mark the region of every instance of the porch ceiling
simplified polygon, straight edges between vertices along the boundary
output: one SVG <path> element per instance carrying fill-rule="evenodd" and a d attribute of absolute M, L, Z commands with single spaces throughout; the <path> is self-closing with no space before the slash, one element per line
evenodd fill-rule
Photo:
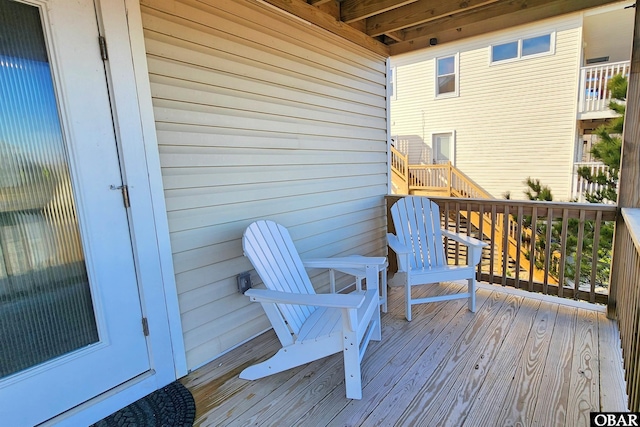
<path fill-rule="evenodd" d="M 272 5 L 289 13 L 353 41 L 383 55 L 395 55 L 427 47 L 435 43 L 440 44 L 539 20 L 615 2 L 620 0 L 585 0 L 577 1 L 553 0 L 346 0 L 254 0 Z"/>

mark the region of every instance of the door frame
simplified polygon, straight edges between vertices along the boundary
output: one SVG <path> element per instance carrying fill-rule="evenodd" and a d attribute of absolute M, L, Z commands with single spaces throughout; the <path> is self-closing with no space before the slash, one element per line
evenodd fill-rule
<path fill-rule="evenodd" d="M 149 331 L 148 342 L 151 370 L 119 386 L 51 419 L 42 425 L 89 425 L 125 406 L 187 374 L 187 364 L 179 310 L 159 156 L 144 43 L 140 6 L 137 0 L 93 0 L 98 18 L 98 26 L 107 43 L 108 59 L 104 62 L 109 87 L 116 138 L 118 145 L 123 181 L 128 187 L 131 206 L 128 210 L 134 259 L 140 292 L 143 316 L 147 318 Z"/>

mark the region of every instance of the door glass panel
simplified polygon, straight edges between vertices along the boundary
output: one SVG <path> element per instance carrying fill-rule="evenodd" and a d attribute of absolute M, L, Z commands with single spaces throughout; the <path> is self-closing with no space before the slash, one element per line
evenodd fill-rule
<path fill-rule="evenodd" d="M 80 237 L 66 153 L 39 9 L 16 1 L 0 0 L 0 378 L 10 375 L 99 341 Z"/>

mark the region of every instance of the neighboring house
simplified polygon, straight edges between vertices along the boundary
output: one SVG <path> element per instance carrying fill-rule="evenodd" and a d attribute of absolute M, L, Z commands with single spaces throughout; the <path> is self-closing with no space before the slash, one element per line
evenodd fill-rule
<path fill-rule="evenodd" d="M 507 191 L 515 200 L 524 198 L 526 177 L 534 178 L 551 187 L 555 200 L 570 200 L 578 196 L 575 166 L 589 160 L 588 153 L 592 142 L 591 131 L 612 115 L 608 108 L 607 79 L 618 72 L 628 73 L 634 22 L 634 12 L 630 2 L 621 2 L 604 7 L 537 22 L 392 57 L 391 135 L 396 140 L 395 147 L 408 156 L 409 165 L 450 162 L 494 197 L 501 198 Z"/>

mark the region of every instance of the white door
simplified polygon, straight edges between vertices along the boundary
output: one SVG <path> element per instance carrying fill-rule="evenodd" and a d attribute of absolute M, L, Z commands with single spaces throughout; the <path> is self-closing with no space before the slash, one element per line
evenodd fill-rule
<path fill-rule="evenodd" d="M 92 0 L 0 0 L 0 425 L 15 426 L 32 425 L 47 420 L 150 369 L 133 258 L 126 207 L 119 187 L 122 181 L 104 67 L 99 48 L 96 14 Z"/>
<path fill-rule="evenodd" d="M 432 139 L 432 159 L 434 164 L 441 164 L 450 162 L 455 165 L 454 154 L 454 136 L 453 132 L 449 132 L 445 133 L 441 133 L 433 134 Z"/>

